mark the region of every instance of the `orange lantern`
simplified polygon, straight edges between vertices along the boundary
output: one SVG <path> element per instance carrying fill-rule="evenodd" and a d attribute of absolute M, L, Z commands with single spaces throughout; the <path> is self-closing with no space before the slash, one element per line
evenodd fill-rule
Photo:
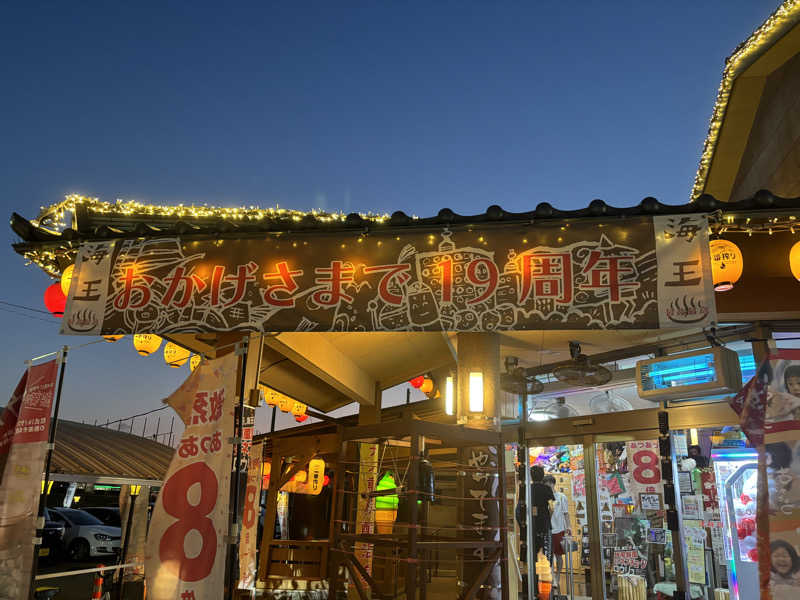
<path fill-rule="evenodd" d="M 791 248 L 789 257 L 790 267 L 793 276 L 800 282 L 800 242 L 796 242 Z"/>
<path fill-rule="evenodd" d="M 298 401 L 294 401 L 291 411 L 292 414 L 296 417 L 304 415 L 308 406 L 303 403 Z"/>
<path fill-rule="evenodd" d="M 65 268 L 62 274 L 60 282 L 60 286 L 65 296 L 68 295 L 71 282 L 73 276 L 74 268 L 74 263 Z"/>
<path fill-rule="evenodd" d="M 123 335 L 106 335 L 102 336 L 105 341 L 109 343 L 113 343 L 123 338 L 125 336 Z"/>
<path fill-rule="evenodd" d="M 172 342 L 168 342 L 165 346 L 163 356 L 164 354 L 164 359 L 167 365 L 172 368 L 178 368 L 185 364 L 191 355 L 190 351 Z"/>
<path fill-rule="evenodd" d="M 743 270 L 743 261 L 741 250 L 732 242 L 722 239 L 715 239 L 710 242 L 709 247 L 711 256 L 712 276 L 713 284 L 715 292 L 723 292 L 732 289 L 734 285 L 741 277 Z"/>
<path fill-rule="evenodd" d="M 201 356 L 198 354 L 193 354 L 189 360 L 190 370 L 191 371 L 193 372 L 201 362 Z"/>
<path fill-rule="evenodd" d="M 430 377 L 425 377 L 422 384 L 419 387 L 420 390 L 427 395 L 433 391 L 434 387 L 434 382 Z"/>
<path fill-rule="evenodd" d="M 160 336 L 152 334 L 136 334 L 133 339 L 134 347 L 141 356 L 147 356 L 158 350 L 162 342 L 162 338 Z"/>
<path fill-rule="evenodd" d="M 293 406 L 294 400 L 284 394 L 279 394 L 278 405 L 280 410 L 284 412 L 290 412 Z"/>

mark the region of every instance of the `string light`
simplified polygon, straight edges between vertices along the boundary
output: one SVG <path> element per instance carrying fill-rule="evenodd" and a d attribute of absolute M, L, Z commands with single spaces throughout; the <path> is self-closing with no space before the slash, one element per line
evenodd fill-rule
<path fill-rule="evenodd" d="M 713 110 L 706 139 L 691 193 L 692 201 L 700 196 L 703 192 L 717 144 L 735 79 L 750 66 L 759 53 L 785 34 L 786 28 L 792 26 L 800 10 L 800 3 L 793 0 L 787 0 L 757 29 L 753 33 L 727 60 Z"/>

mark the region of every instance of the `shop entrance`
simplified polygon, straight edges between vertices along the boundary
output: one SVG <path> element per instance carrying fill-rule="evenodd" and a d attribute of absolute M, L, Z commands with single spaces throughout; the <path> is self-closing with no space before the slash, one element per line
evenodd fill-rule
<path fill-rule="evenodd" d="M 555 511 L 564 510 L 563 524 L 559 527 L 557 518 L 553 520 L 553 528 L 564 529 L 564 536 L 553 535 L 551 539 L 553 597 L 582 598 L 604 598 L 608 600 L 643 600 L 672 598 L 677 589 L 689 589 L 686 553 L 694 550 L 682 531 L 672 533 L 667 522 L 664 479 L 659 443 L 659 413 L 667 412 L 672 440 L 698 428 L 714 432 L 733 424 L 726 404 L 715 403 L 690 406 L 629 411 L 623 414 L 601 414 L 530 423 L 523 429 L 521 456 L 528 455 L 530 464 L 544 466 L 547 480 L 555 478 Z M 709 570 L 706 585 L 691 584 L 691 598 L 716 599 L 715 590 L 728 586 L 724 578 L 713 568 L 714 560 L 706 559 Z M 679 447 L 676 462 L 687 452 Z M 701 540 L 699 553 L 706 551 Z M 677 483 L 679 466 L 675 466 Z"/>

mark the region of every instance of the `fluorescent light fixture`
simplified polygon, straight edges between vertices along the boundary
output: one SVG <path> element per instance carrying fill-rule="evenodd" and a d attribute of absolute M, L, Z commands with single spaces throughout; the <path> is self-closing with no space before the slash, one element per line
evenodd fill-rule
<path fill-rule="evenodd" d="M 483 372 L 469 372 L 469 411 L 471 412 L 482 413 L 484 408 Z"/>
<path fill-rule="evenodd" d="M 543 412 L 537 411 L 533 411 L 535 412 L 530 413 L 529 419 L 530 421 L 539 422 L 547 421 L 551 419 L 551 415 Z"/>
<path fill-rule="evenodd" d="M 447 376 L 445 382 L 445 413 L 448 415 L 454 415 L 454 384 L 452 376 Z"/>

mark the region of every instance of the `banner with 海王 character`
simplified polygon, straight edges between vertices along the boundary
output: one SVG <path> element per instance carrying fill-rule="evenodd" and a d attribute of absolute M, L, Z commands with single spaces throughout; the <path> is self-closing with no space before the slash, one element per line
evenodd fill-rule
<path fill-rule="evenodd" d="M 583 221 L 538 224 L 534 227 L 506 224 L 405 231 L 342 231 L 338 235 L 268 234 L 258 238 L 196 239 L 189 237 L 142 238 L 86 242 L 79 247 L 62 327 L 63 334 L 193 333 L 208 331 L 472 331 L 562 329 L 644 329 L 705 326 L 716 321 L 708 241 L 708 220 L 703 214 L 615 219 L 607 222 Z"/>
<path fill-rule="evenodd" d="M 222 598 L 224 591 L 227 539 L 230 528 L 229 510 L 235 387 L 238 357 L 234 352 L 220 358 L 203 361 L 178 389 L 165 401 L 174 409 L 185 424 L 185 429 L 168 469 L 154 508 L 147 536 L 145 555 L 145 568 L 148 600 L 199 600 L 205 598 Z"/>

